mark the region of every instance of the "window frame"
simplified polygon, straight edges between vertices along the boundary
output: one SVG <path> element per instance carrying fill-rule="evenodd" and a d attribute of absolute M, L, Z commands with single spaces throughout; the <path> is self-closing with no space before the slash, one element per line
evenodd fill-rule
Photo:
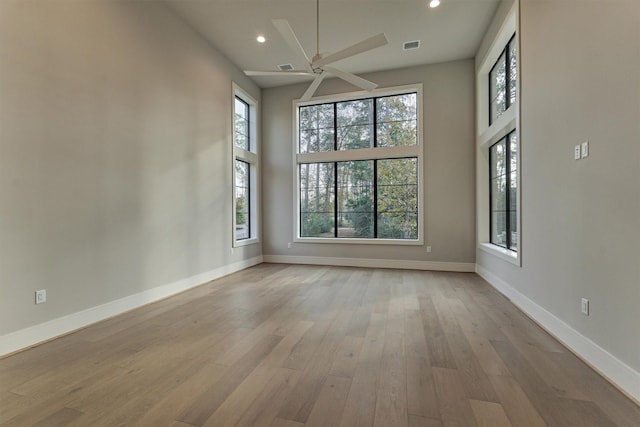
<path fill-rule="evenodd" d="M 260 191 L 259 182 L 260 170 L 260 148 L 259 135 L 257 131 L 258 127 L 259 108 L 258 103 L 254 98 L 233 81 L 232 84 L 232 136 L 231 140 L 232 146 L 232 160 L 231 164 L 232 174 L 232 248 L 259 243 Z M 237 188 L 236 175 L 236 161 L 244 162 L 249 165 L 247 188 L 249 202 L 247 224 L 249 234 L 247 238 L 238 239 L 236 235 L 237 224 L 236 219 Z M 236 98 L 248 107 L 248 149 L 236 146 Z"/>
<path fill-rule="evenodd" d="M 512 161 L 511 138 L 512 134 L 516 136 L 516 145 L 518 145 L 517 138 L 517 132 L 515 128 L 505 136 L 494 143 L 489 148 L 489 205 L 490 209 L 489 218 L 489 243 L 509 251 L 518 252 L 516 243 L 516 249 L 513 249 L 511 233 L 514 224 L 518 232 L 517 223 L 513 224 L 511 220 L 512 207 L 511 200 L 511 178 L 514 171 L 511 167 L 513 163 Z M 505 178 L 505 208 L 504 212 L 505 216 L 505 227 L 506 239 L 505 246 L 493 241 L 493 219 L 494 211 L 492 207 L 493 199 L 493 187 L 492 182 L 495 178 L 491 176 L 494 166 L 491 151 L 493 147 L 504 142 L 505 152 L 504 165 L 505 163 L 505 170 L 504 174 Z M 519 158 L 516 157 L 516 164 Z M 516 178 L 518 176 L 516 168 Z M 516 189 L 518 184 L 516 179 Z M 517 155 L 519 155 L 518 151 L 516 150 Z"/>
<path fill-rule="evenodd" d="M 510 50 L 511 45 L 515 42 L 516 36 L 515 31 L 514 33 L 506 44 L 502 51 L 501 51 L 493 65 L 489 71 L 489 77 L 487 81 L 488 85 L 488 109 L 489 127 L 506 112 L 512 105 L 510 94 L 511 82 L 513 77 L 510 72 L 511 53 Z M 498 65 L 498 64 L 504 54 L 505 70 L 505 111 L 504 111 L 494 119 L 492 114 L 493 100 L 491 90 L 492 84 L 492 80 L 491 76 Z M 516 101 L 518 93 L 516 89 Z M 518 50 L 520 49 L 516 49 L 516 57 Z M 516 78 L 516 86 L 518 82 Z"/>
<path fill-rule="evenodd" d="M 292 104 L 293 116 L 293 178 L 294 204 L 293 241 L 298 243 L 365 244 L 424 245 L 424 237 L 423 178 L 423 103 L 422 84 L 408 85 L 374 90 L 370 92 L 363 91 L 318 97 L 308 101 L 293 100 Z M 352 238 L 344 237 L 311 237 L 301 236 L 300 165 L 314 163 L 338 163 L 344 161 L 398 159 L 399 158 L 416 158 L 417 164 L 417 208 L 418 234 L 417 239 Z M 391 147 L 377 147 L 346 150 L 339 150 L 305 153 L 299 153 L 299 144 L 300 124 L 299 117 L 300 107 L 323 104 L 334 103 L 401 95 L 416 92 L 416 116 L 417 136 L 415 145 Z"/>
<path fill-rule="evenodd" d="M 477 194 L 476 200 L 477 208 L 477 249 L 518 266 L 522 265 L 523 242 L 521 220 L 521 190 L 522 186 L 521 175 L 522 142 L 520 128 L 521 65 L 520 60 L 520 37 L 518 17 L 519 3 L 515 1 L 505 16 L 485 55 L 477 64 L 476 72 L 477 104 Z M 517 187 L 516 192 L 516 225 L 518 232 L 517 252 L 491 243 L 490 147 L 513 132 L 516 136 L 518 151 L 516 166 Z M 505 51 L 509 49 L 511 43 L 515 43 L 516 53 L 516 95 L 515 100 L 496 120 L 491 120 L 491 113 L 490 80 L 491 71 Z M 505 86 L 506 94 L 509 98 L 509 87 Z"/>

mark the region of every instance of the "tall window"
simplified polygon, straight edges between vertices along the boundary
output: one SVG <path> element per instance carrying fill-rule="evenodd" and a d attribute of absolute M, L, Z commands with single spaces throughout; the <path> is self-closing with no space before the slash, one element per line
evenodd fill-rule
<path fill-rule="evenodd" d="M 517 180 L 518 148 L 516 132 L 512 132 L 490 147 L 490 228 L 491 243 L 513 251 L 517 251 L 518 245 L 517 214 Z"/>
<path fill-rule="evenodd" d="M 501 129 L 501 133 L 508 130 L 509 134 L 489 147 L 490 203 L 490 242 L 496 245 L 512 251 L 517 252 L 518 247 L 517 206 L 518 182 L 518 143 L 517 136 L 514 123 Z M 489 73 L 489 117 L 491 125 L 514 105 L 517 99 L 517 83 L 516 38 L 513 34 Z"/>
<path fill-rule="evenodd" d="M 419 241 L 421 232 L 419 174 L 420 176 L 421 148 L 419 132 L 419 91 L 387 94 L 363 99 L 347 99 L 317 104 L 306 103 L 298 106 L 298 147 L 296 159 L 298 174 L 298 239 L 381 240 Z"/>
<path fill-rule="evenodd" d="M 258 149 L 256 127 L 256 102 L 247 94 L 234 84 L 233 115 L 234 126 L 233 139 L 234 187 L 233 202 L 233 227 L 234 245 L 240 245 L 255 241 L 257 237 L 258 189 L 257 181 L 258 177 Z"/>
<path fill-rule="evenodd" d="M 518 2 L 514 2 L 505 15 L 498 32 L 492 40 L 485 40 L 483 44 L 490 47 L 486 52 L 480 52 L 481 58 L 478 64 L 477 83 L 477 118 L 478 134 L 477 203 L 478 245 L 479 249 L 517 265 L 521 262 L 520 254 L 522 247 L 522 240 L 520 222 L 520 168 L 521 156 L 519 126 L 518 38 L 517 31 Z"/>

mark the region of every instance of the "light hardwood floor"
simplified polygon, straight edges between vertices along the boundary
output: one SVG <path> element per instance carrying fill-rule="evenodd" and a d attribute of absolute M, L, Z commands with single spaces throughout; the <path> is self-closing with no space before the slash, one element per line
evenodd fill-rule
<path fill-rule="evenodd" d="M 640 426 L 640 409 L 535 324 L 480 278 L 473 274 L 263 264 L 119 316 L 7 358 L 0 359 L 0 424 L 10 426 L 235 426 L 515 426 Z"/>

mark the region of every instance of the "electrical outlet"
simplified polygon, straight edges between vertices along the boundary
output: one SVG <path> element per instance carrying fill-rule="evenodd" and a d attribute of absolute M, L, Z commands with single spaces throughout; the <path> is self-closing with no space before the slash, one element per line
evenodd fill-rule
<path fill-rule="evenodd" d="M 292 248 L 292 244 L 290 241 L 287 246 L 289 250 L 290 249 Z"/>
<path fill-rule="evenodd" d="M 581 144 L 581 157 L 584 158 L 588 157 L 589 155 L 589 143 L 590 142 L 586 141 Z"/>
<path fill-rule="evenodd" d="M 574 146 L 574 160 L 580 160 L 581 158 L 581 145 L 579 144 Z"/>
<path fill-rule="evenodd" d="M 46 301 L 46 289 L 41 289 L 43 290 L 37 290 L 35 293 L 35 304 L 39 304 L 47 302 Z"/>
<path fill-rule="evenodd" d="M 582 298 L 581 303 L 581 313 L 587 316 L 589 315 L 589 300 L 585 298 Z"/>
<path fill-rule="evenodd" d="M 431 246 L 427 246 L 426 248 L 426 252 L 429 253 L 431 253 L 432 249 Z"/>

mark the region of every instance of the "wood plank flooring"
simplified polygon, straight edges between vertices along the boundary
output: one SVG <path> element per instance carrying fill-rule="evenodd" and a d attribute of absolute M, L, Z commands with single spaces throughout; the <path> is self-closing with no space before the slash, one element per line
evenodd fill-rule
<path fill-rule="evenodd" d="M 514 426 L 548 426 L 571 427 L 640 426 L 640 408 L 610 385 L 474 274 L 263 264 L 119 316 L 23 352 L 0 360 L 0 426 L 377 426 Z"/>

